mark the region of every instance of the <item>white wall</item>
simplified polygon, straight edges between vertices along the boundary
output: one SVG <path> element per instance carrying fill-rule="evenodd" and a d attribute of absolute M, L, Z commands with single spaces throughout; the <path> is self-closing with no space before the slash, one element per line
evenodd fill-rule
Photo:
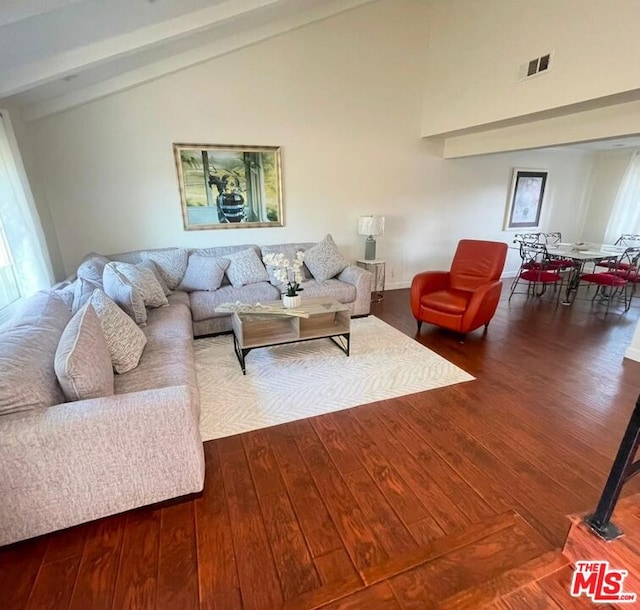
<path fill-rule="evenodd" d="M 591 154 L 573 151 L 537 151 L 444 161 L 435 145 L 420 139 L 426 29 L 425 3 L 420 0 L 383 0 L 90 104 L 29 124 L 42 186 L 50 207 L 66 272 L 72 272 L 84 254 L 93 250 L 105 252 L 174 245 L 197 246 L 239 243 L 274 243 L 318 239 L 330 231 L 347 256 L 355 258 L 364 254 L 363 238 L 357 235 L 357 216 L 372 213 L 387 216 L 387 232 L 378 239 L 378 255 L 387 258 L 387 281 L 391 286 L 406 284 L 418 270 L 448 267 L 456 243 L 462 236 L 511 241 L 513 234 L 502 232 L 503 216 L 513 167 L 549 168 L 550 176 L 543 221 L 546 228 L 563 231 L 568 239 L 577 239 L 583 220 L 583 192 L 591 167 Z M 285 228 L 184 232 L 171 144 L 175 142 L 278 145 L 283 146 Z"/>
<path fill-rule="evenodd" d="M 636 0 L 541 0 L 432 0 L 431 4 L 430 51 L 425 72 L 427 79 L 422 133 L 426 136 L 459 130 L 639 89 L 640 77 L 640 37 L 637 32 L 640 21 L 640 3 Z M 516 83 L 518 65 L 551 51 L 555 52 L 549 73 Z"/>
<path fill-rule="evenodd" d="M 595 158 L 592 181 L 592 188 L 588 200 L 588 206 L 582 240 L 588 242 L 603 243 L 605 233 L 615 198 L 633 151 L 629 149 L 622 150 L 604 151 L 598 153 Z"/>

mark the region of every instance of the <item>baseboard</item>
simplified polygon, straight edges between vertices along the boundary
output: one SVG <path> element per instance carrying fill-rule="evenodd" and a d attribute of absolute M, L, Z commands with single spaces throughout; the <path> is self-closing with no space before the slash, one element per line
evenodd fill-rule
<path fill-rule="evenodd" d="M 410 288 L 411 284 L 411 280 L 407 281 L 393 282 L 385 282 L 385 290 L 390 290 Z"/>
<path fill-rule="evenodd" d="M 635 361 L 640 362 L 640 348 L 629 347 L 626 351 L 624 357 Z"/>

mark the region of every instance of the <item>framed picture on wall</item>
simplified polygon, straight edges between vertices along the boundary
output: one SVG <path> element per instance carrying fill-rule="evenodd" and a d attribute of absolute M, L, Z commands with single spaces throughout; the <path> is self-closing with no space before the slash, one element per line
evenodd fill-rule
<path fill-rule="evenodd" d="M 280 147 L 227 145 L 174 144 L 173 148 L 178 178 L 183 220 L 185 230 L 201 230 L 283 226 L 281 160 Z"/>
<path fill-rule="evenodd" d="M 546 170 L 516 169 L 514 170 L 505 218 L 504 229 L 533 229 L 539 227 L 542 207 L 548 174 Z"/>

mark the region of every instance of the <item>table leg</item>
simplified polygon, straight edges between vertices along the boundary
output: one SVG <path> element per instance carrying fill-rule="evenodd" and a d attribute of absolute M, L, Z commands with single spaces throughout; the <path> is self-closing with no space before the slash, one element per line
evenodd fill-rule
<path fill-rule="evenodd" d="M 233 334 L 234 346 L 234 350 L 242 370 L 244 376 L 246 373 L 246 355 L 252 350 L 248 349 L 244 349 L 240 348 L 240 346 L 236 336 L 235 331 Z"/>
<path fill-rule="evenodd" d="M 571 305 L 576 297 L 582 271 L 584 263 L 583 262 L 578 265 L 577 264 L 571 267 L 569 276 L 567 281 L 567 285 L 565 295 L 565 299 L 560 303 L 564 305 Z"/>

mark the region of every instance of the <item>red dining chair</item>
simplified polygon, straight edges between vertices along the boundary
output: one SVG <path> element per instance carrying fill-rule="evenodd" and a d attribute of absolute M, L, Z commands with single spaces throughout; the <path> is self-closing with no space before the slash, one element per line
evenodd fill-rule
<path fill-rule="evenodd" d="M 555 289 L 560 288 L 557 292 L 556 305 L 559 301 L 559 298 L 562 291 L 563 277 L 560 273 L 560 268 L 553 265 L 545 245 L 538 243 L 520 243 L 521 266 L 512 284 L 509 298 L 509 302 L 516 292 L 517 286 L 522 282 L 526 282 L 527 286 L 526 295 L 542 296 L 545 292 L 548 285 L 553 285 Z"/>
<path fill-rule="evenodd" d="M 605 316 L 608 313 L 612 299 L 616 296 L 623 296 L 625 312 L 629 310 L 638 280 L 638 261 L 640 257 L 640 246 L 626 248 L 620 256 L 602 261 L 600 266 L 605 267 L 607 271 L 584 274 L 580 275 L 580 282 L 597 285 L 592 300 L 592 304 L 598 296 L 606 301 Z"/>
<path fill-rule="evenodd" d="M 640 245 L 640 235 L 636 234 L 622 234 L 613 245 L 626 248 L 631 247 L 636 247 Z M 594 266 L 611 270 L 617 267 L 616 261 L 612 259 L 606 259 L 608 260 L 601 261 L 595 264 Z M 627 263 L 626 262 L 623 265 L 623 269 Z M 620 270 L 619 265 L 616 269 Z"/>

